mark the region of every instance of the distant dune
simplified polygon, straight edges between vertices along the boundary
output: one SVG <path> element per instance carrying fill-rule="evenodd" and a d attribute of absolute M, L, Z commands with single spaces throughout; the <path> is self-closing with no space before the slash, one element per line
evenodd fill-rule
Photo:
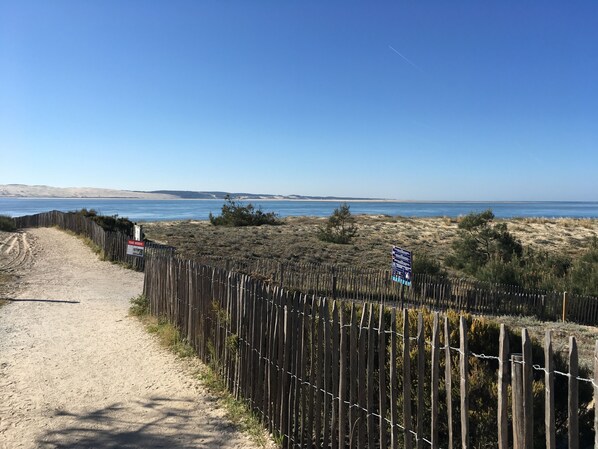
<path fill-rule="evenodd" d="M 9 185 L 0 185 L 0 197 L 40 198 L 101 198 L 146 199 L 177 199 L 177 195 L 172 195 L 159 193 L 140 192 L 121 190 L 94 188 L 84 188 L 75 187 L 63 188 L 39 185 L 7 184 Z"/>
<path fill-rule="evenodd" d="M 168 199 L 223 199 L 227 194 L 236 199 L 255 200 L 330 200 L 359 201 L 376 200 L 372 198 L 352 198 L 313 196 L 240 193 L 217 191 L 196 191 L 162 190 L 147 192 L 96 188 L 76 187 L 63 188 L 40 185 L 8 184 L 0 186 L 0 197 L 31 198 L 108 198 L 151 199 L 155 200 Z"/>

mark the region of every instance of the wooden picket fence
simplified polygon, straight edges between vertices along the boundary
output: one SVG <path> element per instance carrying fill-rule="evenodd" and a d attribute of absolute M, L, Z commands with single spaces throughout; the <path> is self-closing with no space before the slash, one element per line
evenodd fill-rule
<path fill-rule="evenodd" d="M 598 298 L 553 291 L 529 290 L 516 286 L 437 276 L 415 274 L 411 288 L 392 281 L 390 270 L 377 270 L 321 264 L 282 262 L 266 259 L 233 259 L 211 256 L 201 256 L 196 259 L 201 263 L 247 274 L 269 281 L 290 290 L 334 298 L 399 304 L 403 307 L 425 307 L 436 310 L 454 310 L 469 313 L 499 316 L 504 315 L 534 316 L 542 320 L 553 321 L 561 320 L 564 316 L 567 321 L 583 324 L 598 324 Z"/>
<path fill-rule="evenodd" d="M 14 218 L 17 226 L 19 228 L 46 227 L 58 227 L 88 238 L 100 249 L 104 258 L 110 261 L 121 262 L 138 271 L 143 271 L 145 263 L 143 258 L 127 255 L 127 241 L 133 237 L 118 231 L 107 231 L 100 226 L 91 219 L 81 214 L 74 212 L 52 211 L 48 212 Z M 151 242 L 145 242 L 145 253 L 158 252 L 165 255 L 174 255 L 174 248 L 169 246 L 161 245 Z"/>
<path fill-rule="evenodd" d="M 287 290 L 248 275 L 208 266 L 192 261 L 150 255 L 146 261 L 144 291 L 153 314 L 164 317 L 176 326 L 201 358 L 221 374 L 229 390 L 258 416 L 270 432 L 280 438 L 284 448 L 455 448 L 495 447 L 500 448 L 579 448 L 580 443 L 598 448 L 596 428 L 580 427 L 580 415 L 585 423 L 598 406 L 597 365 L 592 379 L 579 378 L 576 340 L 570 339 L 567 372 L 557 371 L 549 332 L 544 350 L 544 368 L 536 352 L 535 359 L 527 330 L 522 330 L 521 343 L 502 326 L 494 344 L 499 349 L 497 354 L 484 354 L 485 343 L 470 339 L 470 318 L 433 315 L 432 323 L 424 314 L 376 303 L 339 301 Z M 543 416 L 534 416 L 534 389 L 542 384 L 544 410 Z M 476 383 L 483 365 L 495 379 L 485 384 Z M 595 359 L 598 364 L 598 341 Z"/>

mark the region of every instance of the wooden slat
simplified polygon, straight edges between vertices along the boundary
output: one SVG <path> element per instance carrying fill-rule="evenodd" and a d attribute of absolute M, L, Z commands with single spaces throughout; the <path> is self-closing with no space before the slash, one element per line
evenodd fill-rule
<path fill-rule="evenodd" d="M 323 323 L 324 324 L 322 337 L 324 346 L 323 359 L 323 387 L 324 391 L 323 404 L 323 447 L 328 447 L 330 443 L 330 424 L 331 398 L 330 394 L 331 390 L 331 352 L 330 347 L 331 339 L 330 335 L 329 306 L 326 301 L 322 309 Z"/>
<path fill-rule="evenodd" d="M 498 381 L 498 414 L 497 418 L 498 422 L 498 449 L 508 449 L 508 390 L 508 367 L 509 341 L 505 325 L 501 324 L 500 328 L 499 345 L 499 358 Z"/>
<path fill-rule="evenodd" d="M 311 297 L 309 311 L 310 309 L 310 344 L 309 367 L 309 376 L 310 384 L 307 389 L 307 419 L 306 432 L 305 430 L 306 448 L 311 449 L 314 447 L 314 443 L 319 445 L 319 436 L 315 438 L 314 419 L 314 410 L 317 399 L 313 399 L 319 397 L 319 391 L 315 391 L 311 386 L 317 386 L 317 373 L 319 372 L 317 364 L 319 341 L 317 337 L 317 300 L 315 295 Z M 319 421 L 319 416 L 317 413 L 315 419 Z"/>
<path fill-rule="evenodd" d="M 524 420 L 524 429 L 525 447 L 533 447 L 533 384 L 532 351 L 532 345 L 528 330 L 523 327 L 522 332 L 523 364 L 523 388 Z"/>
<path fill-rule="evenodd" d="M 367 361 L 366 357 L 368 333 L 366 328 L 367 310 L 366 305 L 362 305 L 362 314 L 360 322 L 358 349 L 359 353 L 358 358 L 358 404 L 359 404 L 357 425 L 358 433 L 358 448 L 366 448 L 367 425 L 367 415 L 366 411 L 367 403 L 367 386 L 366 377 Z"/>
<path fill-rule="evenodd" d="M 431 418 L 430 424 L 431 426 L 431 449 L 438 449 L 439 445 L 438 434 L 438 428 L 439 424 L 438 420 L 439 398 L 439 372 L 440 368 L 439 363 L 439 354 L 440 350 L 439 337 L 439 317 L 437 312 L 436 312 L 433 319 L 432 340 L 431 365 L 431 408 L 430 406 Z"/>
<path fill-rule="evenodd" d="M 379 408 L 378 412 L 380 416 L 379 421 L 379 447 L 383 448 L 387 447 L 387 428 L 386 417 L 387 407 L 386 374 L 386 339 L 385 330 L 384 307 L 380 304 L 379 312 L 378 335 L 378 362 L 379 384 L 378 390 L 379 394 Z"/>
<path fill-rule="evenodd" d="M 571 336 L 569 339 L 569 359 L 568 402 L 568 449 L 579 449 L 579 390 L 577 376 L 578 378 L 578 351 L 575 337 Z"/>
<path fill-rule="evenodd" d="M 317 337 L 315 340 L 316 353 L 317 351 L 315 368 L 316 376 L 316 384 L 314 414 L 314 446 L 318 448 L 322 447 L 322 441 L 323 403 L 324 393 L 322 393 L 323 383 L 323 354 L 325 349 L 323 339 L 324 326 L 322 309 L 327 307 L 324 299 L 320 299 L 320 301 L 316 302 L 317 306 L 318 319 L 317 326 Z"/>
<path fill-rule="evenodd" d="M 423 449 L 424 441 L 424 388 L 425 366 L 425 340 L 423 315 L 421 311 L 418 314 L 417 343 L 417 351 L 418 355 L 417 362 L 417 416 L 416 445 L 417 449 Z"/>
<path fill-rule="evenodd" d="M 468 350 L 467 327 L 465 318 L 461 315 L 460 320 L 460 390 L 461 412 L 461 441 L 463 449 L 469 449 L 469 382 L 468 375 L 469 371 L 468 356 L 469 352 Z"/>
<path fill-rule="evenodd" d="M 403 309 L 403 412 L 404 442 L 404 449 L 412 449 L 412 437 L 411 433 L 412 425 L 411 398 L 411 373 L 410 351 L 409 328 L 409 315 L 407 309 Z"/>
<path fill-rule="evenodd" d="M 523 381 L 523 356 L 520 354 L 513 354 L 511 361 L 512 402 L 513 439 L 513 449 L 522 449 L 526 448 L 525 443 L 525 431 Z"/>
<path fill-rule="evenodd" d="M 368 412 L 367 421 L 367 430 L 368 448 L 374 448 L 374 442 L 376 437 L 377 431 L 375 424 L 375 419 L 373 415 L 374 405 L 374 392 L 375 388 L 374 373 L 375 339 L 376 334 L 374 328 L 374 312 L 373 305 L 370 304 L 369 312 L 368 331 L 368 342 L 367 365 L 367 408 Z"/>
<path fill-rule="evenodd" d="M 555 411 L 555 395 L 554 360 L 552 341 L 552 334 L 551 330 L 547 330 L 545 336 L 545 423 L 546 445 L 546 449 L 556 449 Z"/>
<path fill-rule="evenodd" d="M 453 422 L 452 413 L 453 409 L 452 404 L 452 369 L 450 349 L 450 342 L 449 321 L 448 317 L 445 317 L 444 322 L 444 333 L 445 355 L 445 388 L 447 412 L 448 444 L 448 449 L 453 449 L 454 440 L 453 433 Z"/>
<path fill-rule="evenodd" d="M 331 377 L 332 381 L 330 390 L 334 398 L 331 402 L 331 447 L 333 448 L 338 447 L 338 415 L 340 406 L 338 398 L 339 388 L 339 356 L 340 350 L 339 313 L 337 301 L 333 301 L 332 308 L 332 339 L 331 352 L 332 356 Z"/>
<path fill-rule="evenodd" d="M 350 326 L 350 337 L 349 348 L 350 352 L 349 359 L 349 401 L 351 405 L 348 412 L 349 428 L 349 437 L 350 449 L 355 449 L 357 446 L 357 430 L 356 426 L 359 415 L 359 410 L 353 405 L 358 403 L 358 354 L 358 333 L 357 310 L 354 302 L 351 303 Z"/>
<path fill-rule="evenodd" d="M 391 436 L 390 445 L 391 449 L 398 449 L 398 402 L 398 388 L 397 363 L 397 346 L 396 309 L 394 306 L 391 310 L 390 359 L 389 363 L 390 365 L 390 394 Z"/>
<path fill-rule="evenodd" d="M 308 316 L 308 299 L 307 295 L 302 295 L 300 304 L 302 311 L 300 318 L 300 329 L 301 335 L 300 339 L 301 353 L 301 361 L 299 369 L 299 373 L 300 379 L 299 384 L 300 406 L 299 404 L 301 420 L 299 438 L 299 444 L 302 448 L 306 446 L 306 435 L 309 428 L 307 425 L 307 421 L 306 398 L 309 394 L 309 390 L 311 390 L 311 386 L 302 384 L 308 380 L 307 374 L 308 356 L 308 348 L 309 330 L 308 325 L 309 321 Z M 310 409 L 312 403 L 310 401 Z"/>
<path fill-rule="evenodd" d="M 339 327 L 340 331 L 339 348 L 340 357 L 339 362 L 338 398 L 339 396 L 338 407 L 338 449 L 344 449 L 348 441 L 346 437 L 348 433 L 347 416 L 347 406 L 345 402 L 347 399 L 347 361 L 349 361 L 347 339 L 347 333 L 344 327 L 345 320 L 342 306 L 339 315 Z"/>
<path fill-rule="evenodd" d="M 280 405 L 279 411 L 280 415 L 280 425 L 279 429 L 280 434 L 283 438 L 283 447 L 288 447 L 289 443 L 288 436 L 291 436 L 288 432 L 288 425 L 289 419 L 288 408 L 290 405 L 288 398 L 289 387 L 290 385 L 288 373 L 290 368 L 290 361 L 289 346 L 291 346 L 291 335 L 290 314 L 287 305 L 282 308 L 283 314 L 283 324 L 282 328 L 283 332 L 282 339 L 283 344 L 279 346 L 284 349 L 279 352 L 279 361 L 282 361 L 280 375 L 281 382 L 279 395 Z"/>

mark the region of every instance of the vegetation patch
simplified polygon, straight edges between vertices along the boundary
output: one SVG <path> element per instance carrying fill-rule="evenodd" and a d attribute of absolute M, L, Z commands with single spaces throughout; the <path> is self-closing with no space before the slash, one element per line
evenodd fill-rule
<path fill-rule="evenodd" d="M 211 212 L 209 215 L 209 220 L 212 225 L 217 226 L 241 227 L 248 226 L 275 225 L 282 224 L 274 212 L 264 213 L 261 208 L 256 208 L 250 203 L 244 206 L 231 198 L 229 194 L 225 198 L 225 202 L 222 207 L 220 216 L 214 216 Z"/>
<path fill-rule="evenodd" d="M 0 231 L 11 232 L 13 232 L 17 229 L 15 221 L 13 218 L 7 215 L 0 215 Z"/>
<path fill-rule="evenodd" d="M 131 305 L 129 309 L 129 315 L 140 317 L 148 315 L 150 311 L 149 308 L 149 301 L 145 295 L 142 294 L 130 300 Z"/>
<path fill-rule="evenodd" d="M 319 227 L 318 232 L 318 238 L 325 242 L 341 244 L 348 244 L 357 235 L 357 227 L 355 223 L 355 220 L 350 211 L 350 206 L 344 203 L 337 208 L 332 213 L 324 225 Z"/>
<path fill-rule="evenodd" d="M 206 388 L 208 392 L 218 398 L 218 402 L 224 409 L 226 413 L 226 417 L 238 427 L 242 431 L 248 434 L 255 443 L 262 447 L 269 447 L 270 439 L 261 422 L 246 403 L 241 400 L 237 400 L 227 389 L 222 377 L 218 373 L 217 368 L 204 364 L 197 374 L 197 377 Z"/>
<path fill-rule="evenodd" d="M 386 270 L 390 267 L 392 244 L 413 251 L 414 274 L 445 274 L 452 277 L 484 280 L 495 283 L 507 281 L 526 288 L 562 291 L 596 296 L 598 269 L 597 255 L 598 219 L 519 219 L 501 220 L 494 218 L 487 223 L 500 245 L 502 236 L 498 225 L 523 247 L 521 254 L 504 251 L 506 244 L 488 252 L 492 256 L 477 269 L 469 271 L 464 265 L 451 263 L 455 245 L 465 230 L 458 227 L 464 219 L 391 217 L 380 215 L 353 215 L 359 231 L 351 240 L 351 245 L 330 244 L 317 238 L 319 229 L 326 225 L 327 217 L 286 217 L 281 220 L 285 226 L 236 227 L 214 226 L 208 221 L 191 221 L 147 223 L 144 228 L 149 238 L 175 247 L 182 258 L 197 259 L 205 256 L 247 260 L 266 259 L 273 261 L 316 264 L 322 263 L 355 268 Z"/>

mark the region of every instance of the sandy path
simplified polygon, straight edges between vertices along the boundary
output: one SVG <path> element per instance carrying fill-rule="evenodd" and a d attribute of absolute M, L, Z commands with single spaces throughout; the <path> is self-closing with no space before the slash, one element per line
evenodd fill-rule
<path fill-rule="evenodd" d="M 127 317 L 129 299 L 142 291 L 143 275 L 99 260 L 81 241 L 55 229 L 35 229 L 2 239 L 4 251 L 0 251 L 0 264 L 20 275 L 18 287 L 11 296 L 14 300 L 0 309 L 0 447 L 9 449 L 22 448 L 243 448 L 254 446 L 222 418 L 222 414 L 190 374 L 190 366 L 159 346 L 135 318 Z M 19 254 L 14 254 L 14 248 L 20 248 Z"/>

